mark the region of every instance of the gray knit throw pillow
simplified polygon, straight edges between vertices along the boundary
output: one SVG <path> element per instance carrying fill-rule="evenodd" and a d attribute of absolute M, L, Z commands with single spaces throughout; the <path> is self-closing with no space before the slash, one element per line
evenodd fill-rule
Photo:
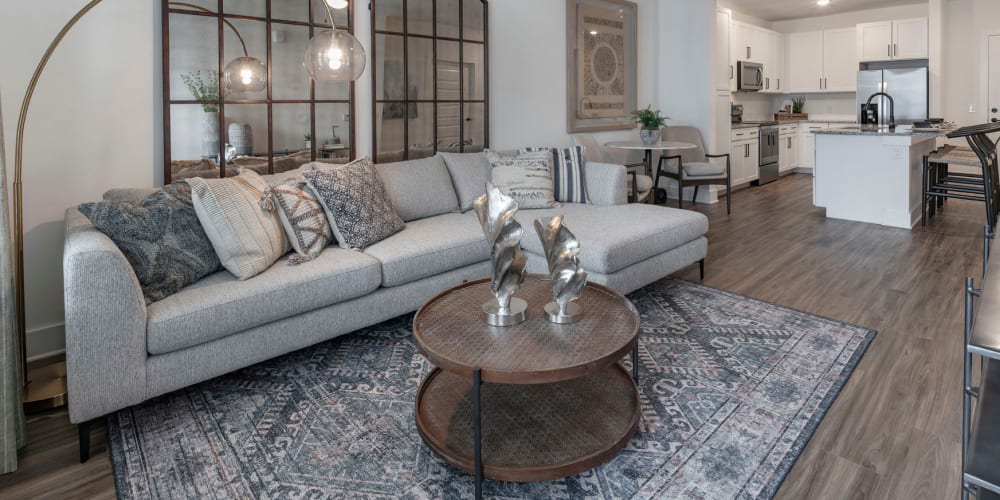
<path fill-rule="evenodd" d="M 114 202 L 108 201 L 80 204 L 79 209 L 100 231 L 104 233 L 120 248 L 136 274 L 147 303 L 160 300 L 220 269 L 221 264 L 195 213 L 192 203 L 190 185 L 181 181 L 163 188 L 137 202 Z"/>
<path fill-rule="evenodd" d="M 397 213 L 388 197 L 385 187 L 378 175 L 370 159 L 362 158 L 346 165 L 302 174 L 323 206 L 335 237 L 341 247 L 348 249 L 363 249 L 396 233 L 404 228 L 404 222 Z"/>

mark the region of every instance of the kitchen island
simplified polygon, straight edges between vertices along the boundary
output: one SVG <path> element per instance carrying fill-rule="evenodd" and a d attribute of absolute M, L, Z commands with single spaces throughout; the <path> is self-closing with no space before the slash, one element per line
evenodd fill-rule
<path fill-rule="evenodd" d="M 936 148 L 937 138 L 945 136 L 939 132 L 915 132 L 906 127 L 873 129 L 854 126 L 817 131 L 815 144 L 814 205 L 826 208 L 826 217 L 863 222 L 908 229 L 912 228 L 920 220 L 923 157 Z"/>

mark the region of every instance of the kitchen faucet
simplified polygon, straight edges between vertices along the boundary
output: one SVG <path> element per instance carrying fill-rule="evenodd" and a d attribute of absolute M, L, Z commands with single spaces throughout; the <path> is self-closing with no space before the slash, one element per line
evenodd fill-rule
<path fill-rule="evenodd" d="M 878 92 L 871 95 L 868 99 L 865 109 L 869 109 L 874 98 L 881 96 L 888 98 L 889 102 L 889 111 L 890 115 L 889 120 L 889 129 L 895 129 L 894 106 L 894 99 L 888 94 L 884 92 Z"/>

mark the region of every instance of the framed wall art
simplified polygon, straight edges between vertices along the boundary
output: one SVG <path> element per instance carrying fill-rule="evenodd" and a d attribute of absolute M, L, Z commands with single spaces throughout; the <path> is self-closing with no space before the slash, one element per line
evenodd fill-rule
<path fill-rule="evenodd" d="M 635 128 L 629 113 L 637 107 L 637 4 L 622 0 L 567 0 L 567 125 L 569 133 Z"/>

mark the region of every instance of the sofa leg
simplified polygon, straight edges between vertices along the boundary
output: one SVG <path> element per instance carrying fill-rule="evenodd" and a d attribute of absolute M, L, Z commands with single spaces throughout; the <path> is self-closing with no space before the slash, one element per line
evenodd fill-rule
<path fill-rule="evenodd" d="M 88 461 L 90 457 L 90 447 L 91 427 L 93 420 L 87 421 L 78 424 L 79 437 L 79 441 L 80 463 L 84 463 Z"/>
<path fill-rule="evenodd" d="M 700 281 L 704 282 L 705 274 L 705 260 L 703 259 L 699 261 Z"/>

